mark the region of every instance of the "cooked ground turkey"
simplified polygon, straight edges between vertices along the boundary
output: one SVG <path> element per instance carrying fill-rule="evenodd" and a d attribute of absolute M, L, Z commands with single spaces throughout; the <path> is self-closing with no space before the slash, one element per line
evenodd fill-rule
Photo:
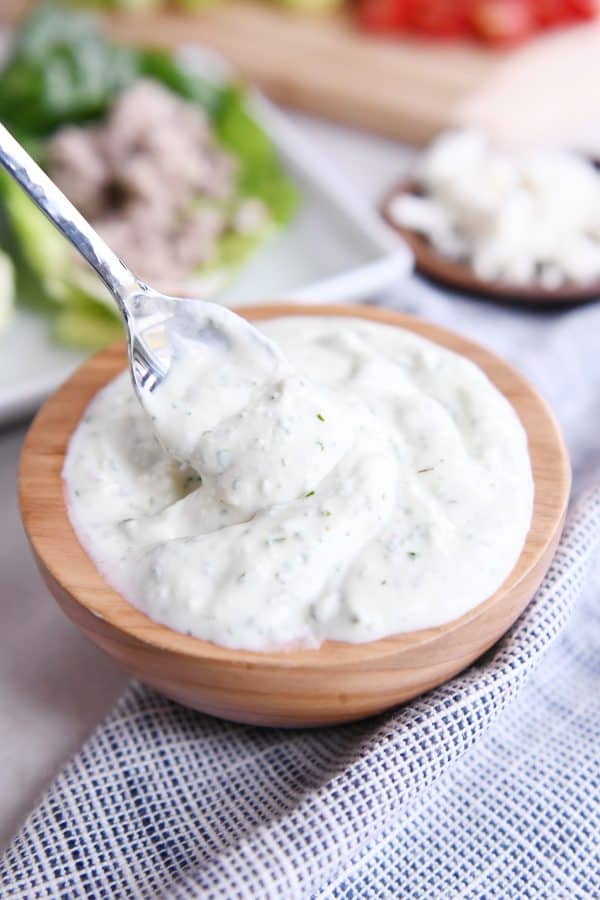
<path fill-rule="evenodd" d="M 67 126 L 58 131 L 49 144 L 47 162 L 50 175 L 111 246 L 140 277 L 159 289 L 184 292 L 186 276 L 214 256 L 219 238 L 227 231 L 246 232 L 256 230 L 265 220 L 267 213 L 262 203 L 254 198 L 236 199 L 236 162 L 215 141 L 209 121 L 201 109 L 179 98 L 152 80 L 139 80 L 119 96 L 106 120 L 88 127 Z"/>

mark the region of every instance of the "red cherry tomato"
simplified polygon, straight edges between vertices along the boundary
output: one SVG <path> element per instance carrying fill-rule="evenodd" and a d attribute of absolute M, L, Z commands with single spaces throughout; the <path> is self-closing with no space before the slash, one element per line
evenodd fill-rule
<path fill-rule="evenodd" d="M 407 25 L 408 17 L 408 0 L 360 0 L 357 9 L 358 22 L 367 30 L 380 33 L 391 33 L 400 31 Z"/>
<path fill-rule="evenodd" d="M 503 46 L 519 43 L 531 34 L 535 27 L 535 18 L 531 3 L 526 0 L 472 0 L 468 17 L 470 26 L 476 36 L 481 40 L 492 45 Z"/>
<path fill-rule="evenodd" d="M 573 12 L 569 8 L 569 3 L 565 0 L 535 0 L 534 5 L 534 12 L 536 21 L 541 27 L 552 26 L 569 21 L 573 18 Z"/>
<path fill-rule="evenodd" d="M 600 2 L 597 0 L 566 0 L 566 5 L 571 14 L 576 18 L 589 19 L 596 17 L 600 11 Z"/>
<path fill-rule="evenodd" d="M 408 16 L 408 25 L 413 30 L 432 37 L 452 37 L 460 35 L 466 31 L 467 20 L 465 4 L 462 0 L 412 0 Z"/>
<path fill-rule="evenodd" d="M 535 0 L 534 4 L 536 20 L 542 26 L 552 26 L 580 19 L 591 19 L 598 15 L 600 4 L 597 0 Z"/>

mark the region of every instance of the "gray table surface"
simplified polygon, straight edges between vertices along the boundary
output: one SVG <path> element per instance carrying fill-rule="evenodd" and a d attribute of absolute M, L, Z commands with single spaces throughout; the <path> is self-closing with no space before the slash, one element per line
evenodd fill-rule
<path fill-rule="evenodd" d="M 19 452 L 25 432 L 25 424 L 0 432 L 0 848 L 6 845 L 62 762 L 77 749 L 122 690 L 126 680 L 121 671 L 82 636 L 59 611 L 41 581 L 33 563 L 20 522 L 16 499 L 16 474 Z M 355 189 L 374 202 L 384 190 L 406 167 L 411 153 L 388 141 L 299 115 L 293 116 L 298 126 L 319 151 L 333 159 Z"/>

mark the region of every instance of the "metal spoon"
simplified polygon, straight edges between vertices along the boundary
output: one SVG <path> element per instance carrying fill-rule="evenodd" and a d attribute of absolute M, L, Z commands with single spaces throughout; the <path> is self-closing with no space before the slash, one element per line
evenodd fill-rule
<path fill-rule="evenodd" d="M 248 358 L 254 353 L 259 368 L 280 365 L 283 358 L 280 349 L 246 321 L 223 306 L 197 299 L 170 297 L 157 292 L 139 279 L 107 245 L 91 226 L 2 124 L 0 124 L 0 164 L 97 273 L 115 299 L 126 328 L 131 376 L 140 401 L 145 408 L 144 398 L 163 381 L 177 353 L 177 344 L 183 340 L 201 343 L 216 342 L 225 349 L 242 341 Z"/>

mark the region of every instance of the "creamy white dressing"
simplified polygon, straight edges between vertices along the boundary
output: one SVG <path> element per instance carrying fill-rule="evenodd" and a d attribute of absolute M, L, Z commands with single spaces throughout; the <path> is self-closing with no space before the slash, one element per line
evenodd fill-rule
<path fill-rule="evenodd" d="M 358 319 L 300 316 L 262 322 L 259 328 L 283 350 L 282 358 L 264 369 L 233 351 L 219 367 L 184 351 L 153 398 L 153 423 L 140 408 L 125 372 L 94 397 L 70 442 L 64 470 L 71 519 L 81 541 L 109 582 L 137 607 L 167 626 L 226 646 L 260 650 L 318 646 L 324 639 L 359 642 L 449 622 L 495 592 L 518 559 L 531 521 L 533 487 L 526 435 L 511 406 L 474 364 L 406 330 Z"/>
<path fill-rule="evenodd" d="M 341 402 L 337 393 L 296 371 L 277 345 L 229 310 L 217 307 L 209 318 L 202 316 L 193 323 L 204 339 L 182 339 L 181 326 L 170 342 L 176 352 L 165 380 L 151 393 L 142 391 L 141 400 L 159 440 L 168 453 L 197 472 L 219 500 L 249 516 L 269 504 L 295 500 L 326 476 L 350 449 L 366 411 L 350 401 Z"/>

